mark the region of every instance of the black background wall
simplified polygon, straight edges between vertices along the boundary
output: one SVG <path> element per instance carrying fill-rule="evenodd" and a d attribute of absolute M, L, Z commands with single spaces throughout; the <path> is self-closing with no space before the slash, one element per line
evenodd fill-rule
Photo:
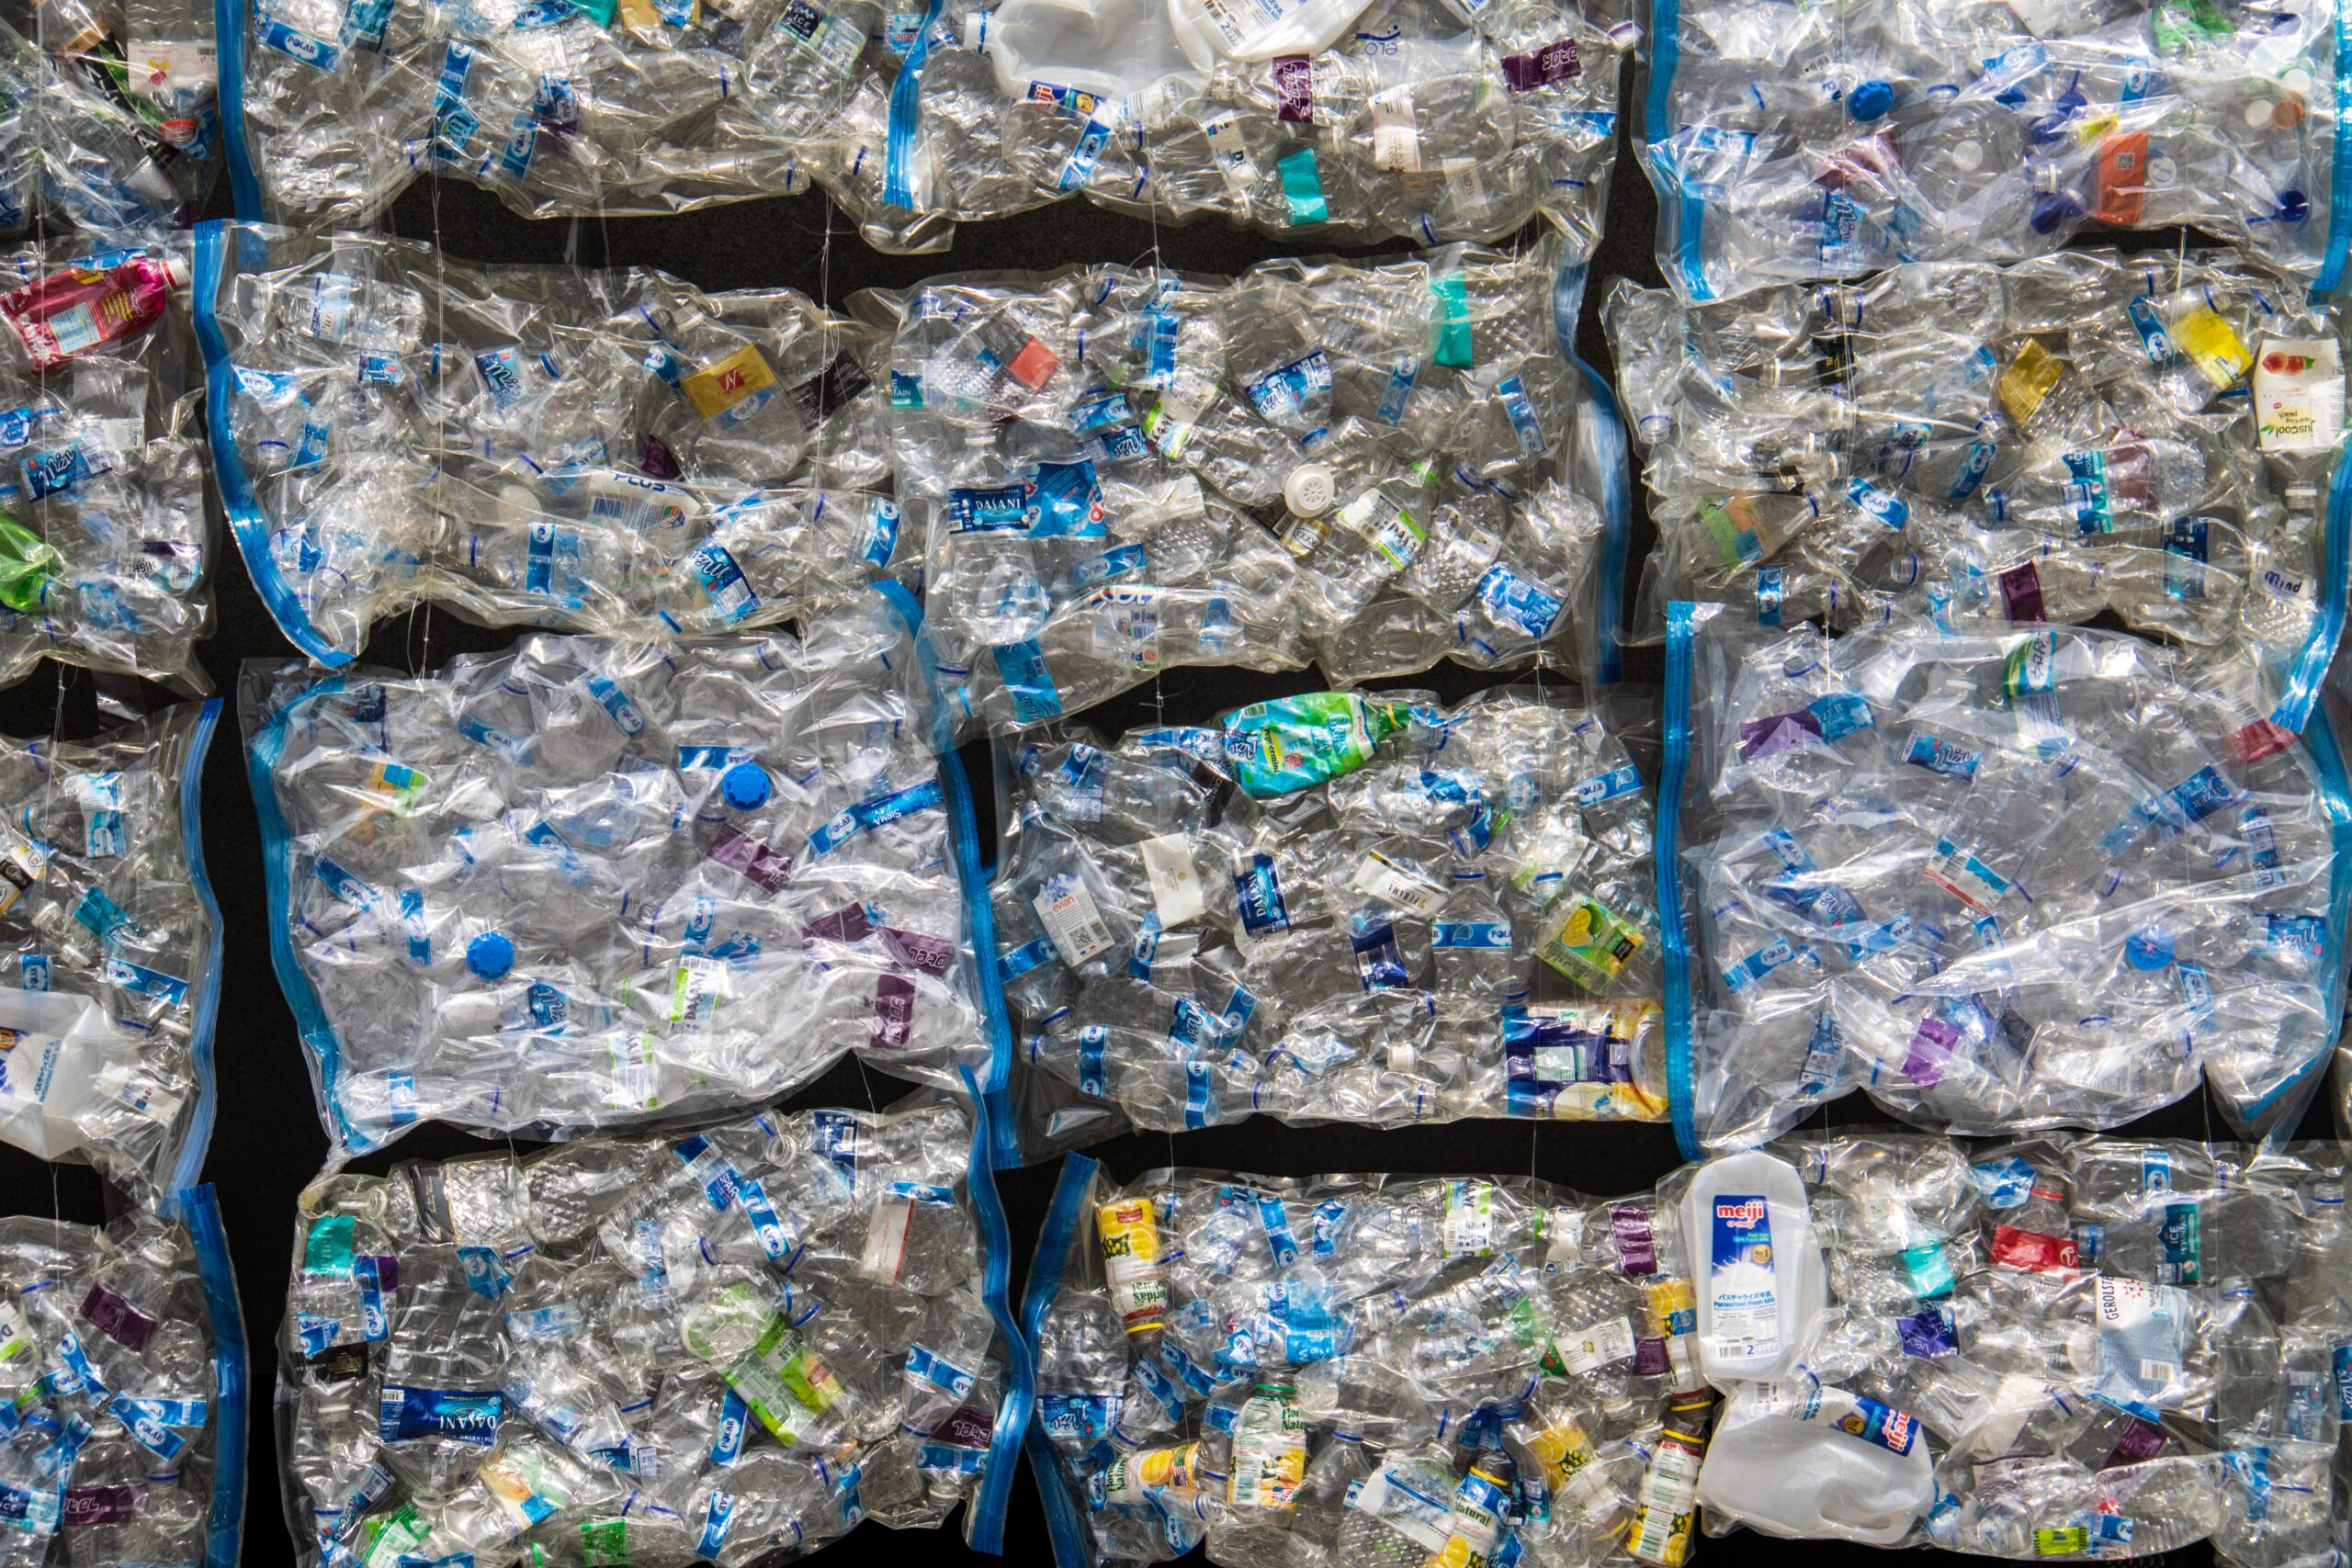
<path fill-rule="evenodd" d="M 786 285 L 833 302 L 866 287 L 903 287 L 940 274 L 1148 259 L 1156 243 L 1164 266 L 1229 275 L 1298 247 L 1217 222 L 1158 227 L 1070 201 L 1013 219 L 965 226 L 946 254 L 889 257 L 865 248 L 848 221 L 818 196 L 741 204 L 669 219 L 525 221 L 469 186 L 420 182 L 402 196 L 385 225 L 404 237 L 435 240 L 466 261 L 654 265 L 707 288 Z M 271 968 L 258 833 L 232 711 L 217 734 L 203 777 L 205 850 L 227 934 L 216 1047 L 220 1095 L 207 1177 L 217 1188 L 239 1277 L 253 1371 L 245 1563 L 269 1568 L 294 1561 L 283 1514 L 271 1409 L 299 1192 L 319 1173 L 328 1148 L 292 1019 Z M 1530 1172 L 1598 1196 L 1645 1188 L 1679 1163 L 1665 1126 L 1545 1124 L 1495 1121 L 1384 1133 L 1349 1126 L 1295 1129 L 1258 1121 L 1182 1135 L 1126 1137 L 1088 1150 L 1120 1178 L 1171 1164 L 1295 1176 L 1338 1171 Z M 1110 735 L 1147 721 L 1198 722 L 1234 705 L 1315 686 L 1316 677 L 1184 669 L 1091 712 L 1087 720 Z M 1597 311 L 1612 277 L 1661 283 L 1651 252 L 1656 203 L 1630 152 L 1621 152 L 1605 240 L 1594 259 L 1577 347 L 1610 375 Z M 217 627 L 201 658 L 217 688 L 232 696 L 243 661 L 296 657 L 260 604 L 230 540 L 216 553 Z M 85 739 L 105 728 L 90 677 L 48 666 L 0 697 L 0 731 Z M 364 661 L 403 671 L 424 671 L 461 651 L 503 649 L 515 636 L 422 610 L 378 627 Z M 94 1222 L 105 1213 L 102 1187 L 85 1168 L 52 1168 L 0 1148 L 0 1213 L 35 1213 Z M 930 1562 L 976 1561 L 955 1534 L 899 1535 L 869 1527 L 828 1550 L 827 1561 L 847 1568 L 916 1550 Z M 999 1176 L 1012 1226 L 1015 1298 L 1056 1176 L 1050 1164 Z M 1711 1562 L 1856 1564 L 1876 1553 L 1832 1543 L 1785 1544 L 1747 1535 L 1699 1546 Z M 888 1103 L 901 1086 L 848 1063 L 784 1103 L 788 1107 Z M 1035 1491 L 1025 1475 L 1014 1488 L 1004 1561 L 1028 1568 L 1051 1561 Z M 480 1152 L 480 1141 L 427 1125 L 356 1168 L 378 1173 L 401 1161 Z M 2126 1134 L 2199 1138 L 2221 1134 L 2200 1096 L 2131 1126 Z M 1451 665 L 1400 684 L 1434 690 L 1451 702 L 1493 681 Z M 967 748 L 986 836 L 991 832 L 985 747 Z M 1656 649 L 1636 647 L 1626 659 L 1629 680 L 1657 682 Z M 1645 494 L 1635 476 L 1634 561 L 1649 547 Z M 1869 1120 L 1869 1106 L 1856 1096 L 1828 1112 L 1831 1121 Z M 2328 1135 L 2324 1118 L 2314 1110 L 2303 1135 Z M 2211 1553 L 2201 1546 L 2174 1556 L 2204 1564 Z M 225 180 L 211 210 L 230 212 Z M 2169 245 L 2174 236 L 2154 234 L 2134 245 Z"/>

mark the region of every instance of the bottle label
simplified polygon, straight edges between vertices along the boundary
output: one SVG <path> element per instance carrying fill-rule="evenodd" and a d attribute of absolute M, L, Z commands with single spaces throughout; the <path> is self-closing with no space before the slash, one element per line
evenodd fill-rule
<path fill-rule="evenodd" d="M 1779 1283 L 1769 1203 L 1761 1194 L 1722 1193 L 1713 1200 L 1710 1230 L 1710 1273 L 1708 1282 L 1713 1338 L 1740 1359 L 1761 1359 L 1777 1355 L 1781 1347 Z"/>
<path fill-rule="evenodd" d="M 1442 1229 L 1442 1250 L 1447 1257 L 1487 1257 L 1493 1253 L 1494 1190 L 1490 1183 L 1454 1178 L 1444 1182 L 1444 1204 Z"/>
<path fill-rule="evenodd" d="M 1352 881 L 1353 888 L 1388 906 L 1428 919 L 1446 903 L 1446 893 L 1428 880 L 1374 851 L 1369 852 L 1359 864 Z"/>
<path fill-rule="evenodd" d="M 1073 875 L 1064 874 L 1049 878 L 1045 887 L 1030 902 L 1064 964 L 1074 968 L 1113 946 L 1111 933 L 1090 890 Z"/>

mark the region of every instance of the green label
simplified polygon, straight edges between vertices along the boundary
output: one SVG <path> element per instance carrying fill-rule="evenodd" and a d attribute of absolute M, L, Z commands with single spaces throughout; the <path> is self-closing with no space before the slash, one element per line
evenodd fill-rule
<path fill-rule="evenodd" d="M 1445 275 L 1432 280 L 1430 287 L 1439 301 L 1440 312 L 1433 358 L 1438 365 L 1457 368 L 1469 368 L 1476 364 L 1464 280 L 1459 272 Z"/>
<path fill-rule="evenodd" d="M 354 1267 L 356 1218 L 348 1215 L 327 1215 L 314 1221 L 310 1229 L 305 1245 L 304 1269 L 307 1275 L 321 1278 L 342 1278 L 350 1276 Z"/>

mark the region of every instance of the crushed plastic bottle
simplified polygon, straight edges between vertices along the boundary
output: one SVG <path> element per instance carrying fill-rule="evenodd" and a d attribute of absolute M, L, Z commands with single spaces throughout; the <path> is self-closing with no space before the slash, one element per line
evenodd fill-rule
<path fill-rule="evenodd" d="M 1051 730 L 1005 745 L 1000 776 L 1012 782 L 994 918 L 1019 1060 L 1122 1111 L 1136 1126 L 1174 1131 L 1257 1115 L 1387 1126 L 1474 1116 L 1657 1120 L 1666 1114 L 1650 796 L 1624 745 L 1600 715 L 1520 686 L 1490 692 L 1448 711 L 1425 693 L 1307 694 L 1238 710 L 1215 728 L 1137 729 L 1112 747 Z"/>
<path fill-rule="evenodd" d="M 2065 254 L 2004 268 L 1952 264 L 1900 267 L 1861 285 L 1767 288 L 1731 304 L 1685 308 L 1665 292 L 1618 286 L 1605 308 L 1662 540 L 1645 576 L 1638 625 L 1653 636 L 1670 600 L 1720 603 L 1765 626 L 1818 618 L 1839 629 L 1913 615 L 1965 633 L 2117 616 L 2133 631 L 2199 647 L 2236 642 L 2262 653 L 2306 711 L 2341 630 L 2344 597 L 2324 508 L 2344 429 L 2344 321 L 2274 276 L 2218 252 Z"/>
<path fill-rule="evenodd" d="M 85 1161 L 149 1210 L 198 1178 L 213 1121 L 212 1031 L 221 969 L 221 922 L 205 871 L 198 808 L 200 774 L 220 703 L 176 706 L 85 743 L 0 739 L 0 1140 L 44 1158 Z"/>
<path fill-rule="evenodd" d="M 894 1529 L 936 1529 L 962 1503 L 970 1537 L 985 1470 L 1013 1463 L 1028 1411 L 983 1292 L 982 1245 L 967 1187 L 968 1113 L 932 1094 L 887 1111 L 775 1113 L 653 1138 L 587 1138 L 518 1157 L 509 1152 L 395 1167 L 388 1177 L 327 1176 L 303 1194 L 279 1357 L 286 1516 L 304 1568 L 411 1558 L 747 1564 L 817 1550 L 868 1519 Z"/>
<path fill-rule="evenodd" d="M 879 602 L 831 616 L 821 635 L 665 646 L 541 636 L 504 656 L 463 658 L 424 677 L 249 666 L 244 685 L 249 761 L 263 815 L 280 971 L 312 1054 L 331 1136 L 347 1151 L 377 1146 L 419 1118 L 488 1129 L 584 1128 L 773 1100 L 853 1051 L 883 1070 L 950 1088 L 990 1059 L 969 960 L 971 942 L 928 694 L 907 626 Z"/>
<path fill-rule="evenodd" d="M 168 1219 L 139 1208 L 101 1228 L 28 1215 L 0 1219 L 0 1387 L 18 1416 L 0 1461 L 0 1506 L 7 1508 L 9 1561 L 33 1566 L 204 1562 L 209 1552 L 237 1558 L 243 1505 L 245 1349 L 234 1278 L 211 1188 L 177 1192 Z"/>
<path fill-rule="evenodd" d="M 915 541 L 902 541 L 884 429 L 887 336 L 783 289 L 707 294 L 654 271 L 464 265 L 419 244 L 372 235 L 314 240 L 252 226 L 206 224 L 198 236 L 198 312 L 210 367 L 232 390 L 217 463 L 238 541 L 265 604 L 297 647 L 329 664 L 356 656 L 374 622 L 426 601 L 477 622 L 662 638 L 749 632 L 851 609 L 895 569 L 911 583 Z"/>
<path fill-rule="evenodd" d="M 890 365 L 893 451 L 902 504 L 927 566 L 928 632 L 957 704 L 1000 732 L 1066 716 L 1180 665 L 1297 669 L 1314 660 L 1339 684 L 1420 671 L 1446 657 L 1483 669 L 1529 660 L 1583 667 L 1596 626 L 1613 643 L 1614 605 L 1599 609 L 1595 581 L 1625 547 L 1616 516 L 1615 419 L 1556 336 L 1561 246 L 1550 239 L 1521 254 L 1453 247 L 1384 266 L 1272 262 L 1232 281 L 1106 266 L 1014 280 L 938 280 L 900 299 Z"/>
<path fill-rule="evenodd" d="M 2058 249 L 2088 224 L 2118 230 L 2193 225 L 2306 282 L 2318 272 L 2332 288 L 2346 255 L 2335 222 L 2347 198 L 2335 161 L 2337 31 L 2328 11 L 2232 7 L 2201 0 L 2144 5 L 2067 0 L 1952 5 L 1873 0 L 1842 6 L 1833 22 L 1781 0 L 1725 0 L 1661 8 L 1649 54 L 1642 159 L 1658 197 L 1657 265 L 1685 299 L 1730 299 L 1773 283 L 1849 278 L 1901 261 L 2015 261 Z"/>
<path fill-rule="evenodd" d="M 1686 1147 L 1739 1148 L 1783 1133 L 1825 1102 L 1857 1089 L 1907 1122 L 1974 1134 L 2119 1123 L 2209 1086 L 2224 1117 L 2249 1137 L 2292 1129 L 2316 1090 L 2337 1030 L 2347 816 L 2330 737 L 2296 738 L 2260 714 L 2258 672 L 2240 660 L 2179 654 L 2120 635 L 2069 627 L 1965 635 L 1905 624 L 1831 639 L 1812 627 L 1757 628 L 1713 606 L 1675 605 L 1659 861 L 1682 874 L 1660 897 L 1669 942 L 1689 931 L 1687 998 L 1668 998 L 1668 1048 L 1692 1052 Z"/>
<path fill-rule="evenodd" d="M 189 696 L 211 690 L 194 648 L 210 630 L 214 530 L 209 519 L 202 392 L 187 341 L 186 288 L 190 267 L 184 242 L 103 253 L 61 243 L 8 255 L 0 286 L 0 684 L 22 679 L 42 657 L 116 674 L 147 676 Z"/>
<path fill-rule="evenodd" d="M 1098 1563 L 1165 1562 L 1200 1545 L 1224 1568 L 1273 1568 L 1282 1562 L 1586 1565 L 1681 1562 L 1662 1542 L 1690 1543 L 1692 1519 L 1676 1461 L 1657 1457 L 1703 1430 L 1713 1394 L 1668 1344 L 1686 1330 L 1690 1286 L 1671 1190 L 1600 1202 L 1525 1178 L 1333 1177 L 1297 1182 L 1196 1170 L 1157 1171 L 1124 1186 L 1075 1156 L 1068 1161 L 1036 1257 L 1038 1416 L 1057 1462 L 1036 1471 L 1054 1532 L 1073 1531 Z M 1135 1259 L 1151 1253 L 1158 1330 L 1140 1334 L 1131 1314 Z"/>

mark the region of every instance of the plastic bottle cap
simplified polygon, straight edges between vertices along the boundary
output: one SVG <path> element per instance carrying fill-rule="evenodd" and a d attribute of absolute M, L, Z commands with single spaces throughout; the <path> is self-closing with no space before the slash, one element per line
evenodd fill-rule
<path fill-rule="evenodd" d="M 184 289 L 189 287 L 192 276 L 188 262 L 175 251 L 166 254 L 164 263 L 166 274 L 175 288 Z"/>
<path fill-rule="evenodd" d="M 755 762 L 745 761 L 733 764 L 725 771 L 720 779 L 721 794 L 729 806 L 739 811 L 752 811 L 765 804 L 772 793 L 772 783 L 766 772 Z"/>
<path fill-rule="evenodd" d="M 2080 213 L 2080 208 L 2069 197 L 2062 193 L 2043 197 L 2035 202 L 2030 216 L 2030 226 L 2036 233 L 2047 235 Z"/>
<path fill-rule="evenodd" d="M 1982 143 L 1973 140 L 1963 140 L 1951 146 L 1949 154 L 1950 161 L 1957 168 L 1965 172 L 1975 172 L 1982 168 L 1984 157 L 1984 150 Z"/>
<path fill-rule="evenodd" d="M 985 54 L 989 27 L 993 15 L 989 9 L 976 9 L 966 16 L 963 27 L 963 46 L 973 53 Z"/>
<path fill-rule="evenodd" d="M 476 936 L 469 942 L 467 949 L 467 967 L 477 976 L 491 980 L 500 979 L 512 969 L 514 956 L 513 942 L 501 932 L 491 931 Z"/>
<path fill-rule="evenodd" d="M 1330 509 L 1336 498 L 1336 479 L 1329 468 L 1322 464 L 1306 464 L 1294 468 L 1283 481 L 1283 495 L 1286 505 L 1296 515 L 1308 518 L 1316 517 Z"/>
<path fill-rule="evenodd" d="M 1882 118 L 1891 110 L 1894 95 L 1891 85 L 1883 80 L 1871 79 L 1858 84 L 1847 97 L 1849 115 L 1857 121 L 1868 122 Z"/>
<path fill-rule="evenodd" d="M 2131 933 L 2124 944 L 2124 959 L 2132 968 L 2144 972 L 2159 971 L 2172 963 L 2176 943 L 2171 934 L 2161 927 L 2149 926 Z"/>

